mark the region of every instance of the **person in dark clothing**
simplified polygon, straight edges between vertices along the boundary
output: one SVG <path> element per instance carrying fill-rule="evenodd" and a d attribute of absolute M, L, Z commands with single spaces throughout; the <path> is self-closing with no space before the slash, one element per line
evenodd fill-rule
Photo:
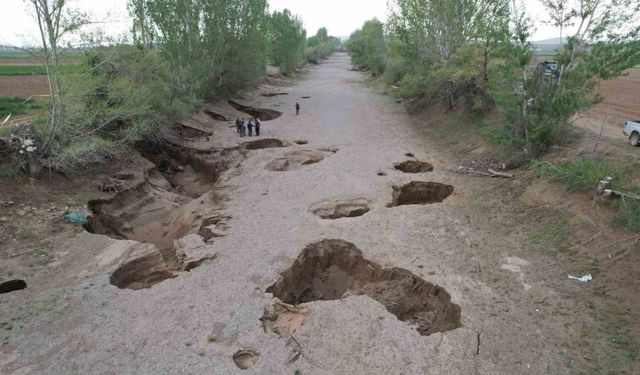
<path fill-rule="evenodd" d="M 235 123 L 236 127 L 236 130 L 237 134 L 240 134 L 241 128 L 241 122 L 239 118 L 238 117 Z"/>
<path fill-rule="evenodd" d="M 247 126 L 248 130 L 248 135 L 249 137 L 253 136 L 253 128 L 254 126 L 251 120 L 250 119 Z"/>
<path fill-rule="evenodd" d="M 295 105 L 296 111 L 296 115 L 298 115 L 300 110 L 300 104 L 297 102 Z"/>
<path fill-rule="evenodd" d="M 240 126 L 240 135 L 241 137 L 245 137 L 246 135 L 246 127 L 245 122 L 246 121 L 242 120 Z"/>
<path fill-rule="evenodd" d="M 260 120 L 261 119 L 257 118 L 255 120 L 255 130 L 256 136 L 259 136 L 260 134 L 261 125 Z"/>

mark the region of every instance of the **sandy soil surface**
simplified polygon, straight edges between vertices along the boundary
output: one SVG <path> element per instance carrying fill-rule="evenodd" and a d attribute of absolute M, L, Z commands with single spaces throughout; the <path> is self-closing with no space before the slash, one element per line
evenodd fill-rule
<path fill-rule="evenodd" d="M 78 207 L 83 199 L 99 199 L 104 235 L 90 234 L 79 228 L 52 230 L 48 216 L 41 217 L 42 229 L 53 231 L 49 244 L 51 261 L 39 270 L 14 273 L 13 277 L 29 276 L 27 289 L 0 295 L 3 341 L 0 351 L 1 374 L 369 374 L 549 374 L 632 373 L 619 358 L 621 349 L 610 338 L 617 332 L 598 311 L 603 298 L 597 280 L 589 284 L 567 279 L 568 272 L 580 276 L 596 267 L 573 253 L 558 253 L 558 223 L 549 228 L 537 222 L 546 208 L 528 210 L 512 198 L 526 189 L 528 182 L 481 179 L 447 172 L 457 167 L 438 143 L 419 130 L 425 119 L 411 119 L 402 106 L 364 86 L 365 75 L 350 71 L 348 56 L 340 53 L 302 75 L 295 85 L 262 89 L 289 93 L 275 96 L 247 95 L 242 102 L 284 112 L 280 118 L 263 122 L 261 138 L 281 139 L 238 148 L 239 143 L 257 139 L 237 138 L 231 122 L 210 120 L 204 113 L 182 122 L 168 138 L 179 150 L 173 161 L 153 160 L 152 146 L 142 152 L 156 165 L 135 158 L 117 167 L 132 174 L 116 185 L 117 193 L 87 193 L 87 189 L 61 180 L 58 200 L 70 199 L 70 208 Z M 184 273 L 177 250 L 166 246 L 166 236 L 193 235 L 193 230 L 207 242 L 198 247 L 215 256 Z M 144 261 L 159 266 L 152 245 L 114 239 L 128 233 L 159 247 L 167 264 L 132 287 L 122 266 L 133 256 L 145 253 Z M 37 186 L 2 191 L 4 199 L 29 197 L 39 213 L 47 204 Z M 405 174 L 393 165 L 415 157 L 433 166 L 433 171 Z M 20 249 L 5 231 L 2 256 L 20 268 Z M 6 226 L 30 219 L 29 211 L 6 202 Z M 226 103 L 210 103 L 209 116 L 232 118 L 240 115 Z M 290 304 L 305 303 L 297 307 L 274 302 L 273 293 Z M 294 114 L 295 101 L 303 106 L 299 117 Z M 117 273 L 119 288 L 112 284 Z"/>
<path fill-rule="evenodd" d="M 33 95 L 48 95 L 47 77 L 43 75 L 25 75 L 23 76 L 0 76 L 0 96 L 14 96 L 27 98 Z"/>

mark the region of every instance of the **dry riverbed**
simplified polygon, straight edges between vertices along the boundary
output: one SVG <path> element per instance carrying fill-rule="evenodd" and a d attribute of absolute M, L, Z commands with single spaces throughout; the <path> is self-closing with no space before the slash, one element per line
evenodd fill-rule
<path fill-rule="evenodd" d="M 0 295 L 0 373 L 5 374 L 372 374 L 558 374 L 633 373 L 635 348 L 628 346 L 623 324 L 616 325 L 608 308 L 612 304 L 598 290 L 597 262 L 564 249 L 569 238 L 547 208 L 529 208 L 517 199 L 527 188 L 527 179 L 497 180 L 451 173 L 458 165 L 440 142 L 420 131 L 420 119 L 411 118 L 402 106 L 366 87 L 364 74 L 350 71 L 348 55 L 338 54 L 316 67 L 310 67 L 295 84 L 261 87 L 261 91 L 232 102 L 210 103 L 192 117 L 176 123 L 166 134 L 167 143 L 144 143 L 99 175 L 53 176 L 40 182 L 1 181 L 0 278 L 26 280 L 27 288 Z M 248 113 L 265 117 L 260 138 L 237 138 L 232 121 Z M 67 210 L 89 211 L 91 220 L 83 227 L 63 223 L 60 212 Z M 568 274 L 596 274 L 596 280 L 587 284 L 566 278 Z M 302 105 L 300 116 L 295 115 L 294 103 Z"/>

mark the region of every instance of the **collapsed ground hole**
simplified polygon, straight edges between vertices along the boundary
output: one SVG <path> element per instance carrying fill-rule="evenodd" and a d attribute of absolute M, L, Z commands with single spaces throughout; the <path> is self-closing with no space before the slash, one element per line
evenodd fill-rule
<path fill-rule="evenodd" d="M 314 301 L 335 300 L 350 295 L 365 295 L 380 303 L 400 320 L 417 325 L 417 331 L 422 335 L 429 335 L 436 332 L 443 332 L 461 327 L 461 308 L 451 301 L 449 293 L 441 287 L 430 283 L 404 269 L 398 268 L 384 268 L 377 264 L 364 258 L 361 251 L 353 244 L 342 240 L 324 240 L 307 246 L 290 268 L 281 273 L 281 278 L 266 290 L 285 303 L 295 305 Z"/>
<path fill-rule="evenodd" d="M 260 353 L 255 350 L 251 349 L 242 349 L 233 354 L 232 358 L 237 367 L 243 370 L 248 369 L 254 365 L 257 361 Z"/>
<path fill-rule="evenodd" d="M 249 106 L 243 105 L 234 101 L 229 100 L 229 104 L 237 110 L 245 113 L 249 115 L 254 118 L 258 118 L 263 121 L 268 121 L 276 119 L 282 116 L 282 113 L 278 111 L 270 109 L 266 109 Z"/>
<path fill-rule="evenodd" d="M 305 166 L 318 163 L 323 160 L 328 154 L 327 152 L 316 150 L 301 150 L 287 153 L 282 157 L 274 160 L 267 164 L 265 168 L 266 170 L 280 172 L 293 170 L 301 168 Z"/>
<path fill-rule="evenodd" d="M 184 139 L 189 140 L 193 140 L 206 137 L 210 137 L 212 134 L 211 132 L 207 132 L 189 127 L 177 122 L 173 124 L 172 129 L 173 134 Z"/>
<path fill-rule="evenodd" d="M 405 173 L 421 173 L 433 171 L 434 168 L 432 164 L 426 162 L 415 160 L 408 160 L 403 162 L 394 164 L 394 168 L 401 171 Z"/>
<path fill-rule="evenodd" d="M 300 98 L 305 99 L 309 99 L 312 97 L 310 96 L 303 96 Z"/>
<path fill-rule="evenodd" d="M 211 118 L 218 121 L 228 121 L 228 119 L 223 115 L 210 109 L 205 108 L 203 111 L 206 114 Z"/>
<path fill-rule="evenodd" d="M 308 144 L 308 141 L 304 140 L 298 140 L 294 141 L 295 144 L 300 145 L 304 145 Z"/>
<path fill-rule="evenodd" d="M 326 200 L 313 204 L 309 209 L 311 213 L 324 219 L 333 219 L 359 217 L 370 211 L 373 202 L 365 198 L 355 198 L 353 199 L 346 199 Z"/>
<path fill-rule="evenodd" d="M 415 154 L 411 153 L 412 152 L 409 152 L 405 153 L 405 156 L 408 157 L 415 157 Z"/>
<path fill-rule="evenodd" d="M 16 279 L 0 283 L 0 294 L 3 294 L 12 292 L 20 290 L 27 288 L 27 284 L 24 280 Z"/>
<path fill-rule="evenodd" d="M 146 244 L 131 251 L 110 277 L 111 283 L 119 288 L 142 289 L 176 276 L 178 272 L 191 270 L 203 262 L 214 258 L 215 254 L 204 241 L 219 237 L 226 227 L 227 216 L 216 214 L 218 203 L 215 194 L 207 194 L 215 189 L 215 184 L 224 171 L 242 161 L 242 155 L 235 149 L 215 150 L 209 153 L 199 153 L 173 147 L 161 142 L 136 145 L 140 152 L 156 165 L 155 169 L 149 170 L 145 176 L 127 188 L 108 198 L 88 201 L 88 208 L 92 212 L 84 229 L 92 233 L 106 235 L 115 239 L 132 240 Z"/>
<path fill-rule="evenodd" d="M 266 93 L 262 93 L 261 95 L 265 97 L 269 97 L 280 96 L 288 95 L 288 93 L 286 92 L 268 92 Z"/>
<path fill-rule="evenodd" d="M 267 139 L 262 139 L 254 141 L 243 143 L 243 147 L 248 150 L 254 150 L 270 148 L 277 148 L 286 147 L 289 145 L 288 142 L 279 139 L 271 138 L 265 138 Z"/>
<path fill-rule="evenodd" d="M 412 182 L 399 186 L 393 186 L 392 201 L 388 207 L 392 207 L 404 205 L 422 205 L 442 202 L 454 192 L 454 187 L 450 185 L 434 182 L 412 181 Z"/>

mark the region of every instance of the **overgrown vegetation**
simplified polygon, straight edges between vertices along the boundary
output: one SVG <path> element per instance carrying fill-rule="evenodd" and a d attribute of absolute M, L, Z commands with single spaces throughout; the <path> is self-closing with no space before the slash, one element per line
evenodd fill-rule
<path fill-rule="evenodd" d="M 286 8 L 283 12 L 274 11 L 271 16 L 270 20 L 271 28 L 269 36 L 270 48 L 270 63 L 279 67 L 281 72 L 288 72 L 298 67 L 304 58 L 304 54 L 307 41 L 306 35 L 306 31 L 303 27 L 302 21 L 299 17 L 292 15 Z"/>
<path fill-rule="evenodd" d="M 552 23 L 559 29 L 561 40 L 566 40 L 554 54 L 555 64 L 532 65 L 534 50 L 530 40 L 533 26 L 523 5 L 514 0 L 481 0 L 472 2 L 457 0 L 444 2 L 436 0 L 392 0 L 390 4 L 390 17 L 384 29 L 378 20 L 367 21 L 345 44 L 351 53 L 354 65 L 371 70 L 375 76 L 383 72 L 384 81 L 394 89 L 390 92 L 397 97 L 406 98 L 427 96 L 442 101 L 449 110 L 461 108 L 474 113 L 483 113 L 497 107 L 502 115 L 503 138 L 524 152 L 528 158 L 537 158 L 554 145 L 563 143 L 567 139 L 573 116 L 602 100 L 594 91 L 598 80 L 615 78 L 640 62 L 640 29 L 637 22 L 640 6 L 637 1 L 625 0 L 543 0 Z M 567 30 L 573 33 L 566 38 Z"/>
<path fill-rule="evenodd" d="M 611 177 L 613 186 L 618 190 L 626 191 L 636 195 L 638 188 L 634 184 L 635 166 L 622 166 L 598 157 L 590 155 L 557 165 L 541 160 L 533 162 L 533 166 L 538 175 L 549 180 L 566 184 L 569 190 L 585 192 L 594 192 L 598 183 L 605 177 Z M 620 200 L 612 202 L 610 207 L 617 211 L 613 223 L 640 233 L 640 201 L 622 196 Z"/>
<path fill-rule="evenodd" d="M 540 176 L 555 182 L 562 182 L 566 184 L 570 190 L 587 192 L 595 189 L 599 181 L 606 176 L 610 177 L 620 186 L 624 186 L 626 174 L 624 168 L 593 156 L 585 156 L 570 162 L 563 163 L 559 165 L 555 165 L 547 161 L 535 161 L 533 165 L 535 169 Z"/>
<path fill-rule="evenodd" d="M 103 165 L 130 144 L 140 140 L 152 140 L 160 136 L 162 127 L 172 123 L 172 119 L 185 115 L 208 98 L 230 95 L 254 83 L 265 75 L 267 63 L 278 65 L 284 73 L 295 69 L 306 59 L 314 62 L 329 55 L 339 44 L 339 40 L 329 36 L 324 27 L 308 41 L 301 20 L 287 11 L 269 13 L 267 0 L 129 0 L 129 9 L 133 19 L 132 30 L 134 45 L 111 45 L 87 50 L 82 66 L 70 66 L 62 64 L 64 38 L 71 34 L 77 34 L 90 20 L 63 1 L 28 0 L 39 26 L 43 44 L 38 51 L 45 66 L 24 67 L 23 72 L 46 72 L 51 99 L 49 116 L 34 124 L 40 140 L 37 153 L 45 166 L 64 170 Z"/>
<path fill-rule="evenodd" d="M 316 64 L 320 63 L 320 60 L 328 56 L 341 45 L 340 39 L 335 37 L 329 36 L 326 28 L 320 28 L 315 35 L 307 39 L 307 47 L 305 50 L 304 55 L 307 61 Z"/>

